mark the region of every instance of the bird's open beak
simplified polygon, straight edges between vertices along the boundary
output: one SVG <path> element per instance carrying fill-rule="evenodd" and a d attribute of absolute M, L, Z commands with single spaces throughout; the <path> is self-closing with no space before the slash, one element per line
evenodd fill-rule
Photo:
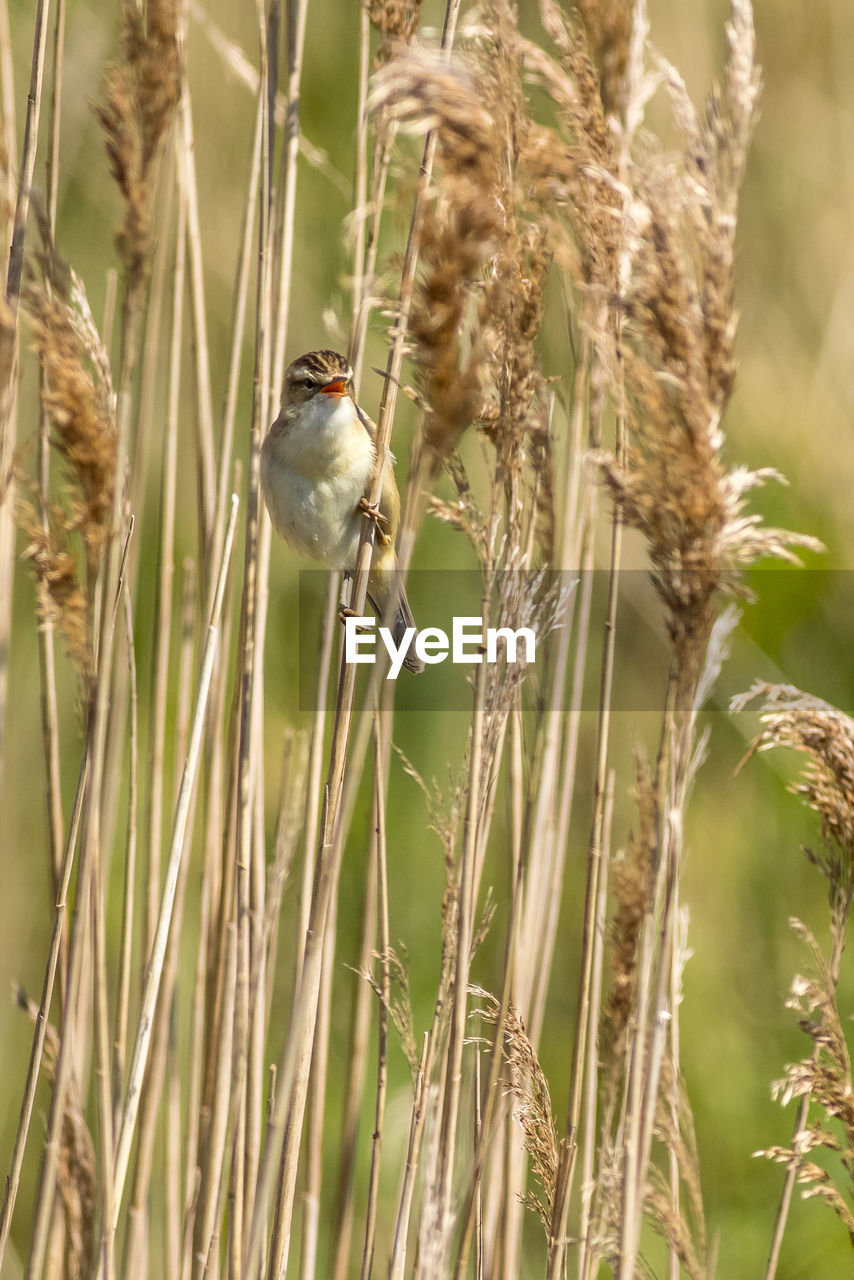
<path fill-rule="evenodd" d="M 347 395 L 347 383 L 343 378 L 329 383 L 321 388 L 323 394 L 336 397 L 343 397 Z"/>

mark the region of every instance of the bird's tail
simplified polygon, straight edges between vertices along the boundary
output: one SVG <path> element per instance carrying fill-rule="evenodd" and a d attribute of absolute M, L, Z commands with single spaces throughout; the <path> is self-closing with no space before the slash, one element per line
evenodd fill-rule
<path fill-rule="evenodd" d="M 392 636 L 396 645 L 400 645 L 408 628 L 416 626 L 405 590 L 401 585 L 399 592 L 394 619 L 391 626 Z M 372 574 L 368 592 L 368 597 L 372 606 L 378 617 L 382 620 L 384 613 L 383 605 L 387 602 L 392 588 L 390 583 L 386 581 L 379 582 L 375 580 L 378 575 Z M 415 674 L 421 674 L 425 668 L 424 662 L 418 657 L 414 647 L 417 634 L 416 630 L 403 661 L 404 668 Z"/>

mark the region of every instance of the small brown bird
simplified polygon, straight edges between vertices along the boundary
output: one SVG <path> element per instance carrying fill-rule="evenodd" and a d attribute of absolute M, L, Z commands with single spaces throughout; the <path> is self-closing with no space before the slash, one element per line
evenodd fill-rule
<path fill-rule="evenodd" d="M 377 526 L 367 596 L 379 618 L 383 617 L 397 565 L 395 543 L 400 521 L 400 498 L 390 465 L 385 468 L 378 511 L 371 509 L 365 497 L 376 463 L 376 425 L 356 403 L 353 394 L 353 371 L 344 356 L 328 349 L 302 354 L 286 370 L 282 411 L 269 430 L 261 451 L 261 483 L 273 527 L 294 549 L 329 567 L 351 573 L 355 568 L 363 514 L 371 515 Z M 395 643 L 399 645 L 407 628 L 415 625 L 405 591 L 401 588 L 391 629 Z M 402 665 L 419 674 L 425 665 L 414 651 L 414 637 Z"/>

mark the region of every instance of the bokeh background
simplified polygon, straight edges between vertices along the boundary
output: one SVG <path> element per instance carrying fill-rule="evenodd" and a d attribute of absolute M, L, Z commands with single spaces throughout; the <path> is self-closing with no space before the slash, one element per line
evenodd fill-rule
<path fill-rule="evenodd" d="M 710 748 L 689 811 L 684 900 L 690 909 L 690 947 L 681 1017 L 683 1066 L 695 1116 L 709 1231 L 716 1235 L 719 1278 L 761 1275 L 781 1179 L 779 1168 L 751 1157 L 756 1149 L 789 1139 L 793 1117 L 770 1100 L 770 1084 L 808 1045 L 784 1004 L 792 976 L 809 961 L 787 923 L 796 914 L 826 939 L 825 886 L 800 849 L 819 840 L 816 822 L 786 790 L 798 763 L 777 752 L 734 772 L 757 725 L 749 715 L 730 717 L 726 698 L 759 677 L 789 681 L 850 711 L 854 708 L 854 377 L 854 76 L 854 7 L 846 0 L 756 0 L 755 19 L 765 88 L 741 206 L 738 293 L 741 316 L 738 384 L 725 425 L 728 460 L 782 471 L 790 484 L 761 489 L 752 503 L 771 523 L 817 535 L 828 549 L 798 572 L 757 569 L 751 577 L 757 600 L 748 606 L 715 705 L 709 710 Z M 303 130 L 312 153 L 301 161 L 289 358 L 313 347 L 336 344 L 349 323 L 347 234 L 352 194 L 358 5 L 340 0 L 311 0 L 302 98 Z M 49 925 L 33 588 L 21 565 L 15 575 L 9 690 L 0 785 L 0 992 L 15 978 L 36 997 L 41 988 Z M 214 0 L 204 9 L 192 4 L 188 45 L 216 406 L 222 396 L 239 228 L 252 134 L 254 99 L 212 45 L 207 17 L 255 61 L 255 5 Z M 117 7 L 69 0 L 57 244 L 86 283 L 95 316 L 102 315 L 119 206 L 90 107 L 104 66 L 116 50 Z M 420 791 L 395 763 L 390 801 L 391 933 L 408 951 L 417 1026 L 428 1019 L 435 990 L 443 878 L 440 842 L 430 833 Z M 297 708 L 297 559 L 277 544 L 271 572 L 266 671 L 268 794 L 273 803 L 283 732 L 306 720 Z M 541 1052 L 560 1124 L 565 1108 L 591 766 L 588 760 L 577 803 L 556 976 Z M 727 5 L 706 0 L 650 0 L 651 40 L 681 71 L 697 103 L 724 61 Z M 830 1280 L 851 1272 L 851 1252 L 844 1228 L 822 1205 L 795 1201 L 780 1277 Z M 422 775 L 444 780 L 459 767 L 467 717 L 428 709 L 397 717 L 394 740 Z M 30 1026 L 0 994 L 0 1170 L 8 1165 L 29 1050 Z M 651 711 L 618 711 L 612 731 L 618 790 L 613 844 L 623 843 L 631 823 L 632 750 L 636 734 L 653 750 L 659 717 Z M 13 84 L 3 83 L 4 102 L 14 96 L 20 141 L 31 55 L 32 5 L 13 0 L 10 9 Z M 415 568 L 465 567 L 472 559 L 457 533 L 428 520 L 416 550 Z M 355 963 L 362 882 L 358 847 L 344 868 L 339 966 Z M 65 800 L 69 805 L 80 747 L 73 679 L 60 661 Z M 620 679 L 643 690 L 663 679 L 651 650 L 625 639 L 620 652 Z M 36 397 L 33 361 L 22 361 L 18 439 L 23 456 L 34 449 Z M 137 648 L 144 656 L 154 561 L 150 548 L 138 545 Z M 400 1053 L 394 1060 L 388 1146 L 405 1141 L 407 1071 Z M 402 171 L 389 212 L 385 254 L 399 246 L 408 218 L 411 177 Z M 546 375 L 566 370 L 565 334 L 557 321 L 545 327 L 540 356 Z M 37 1163 L 28 1159 L 13 1236 L 23 1252 Z M 352 987 L 343 977 L 336 990 L 332 1037 L 343 1052 Z M 487 942 L 477 960 L 474 979 L 488 987 L 502 960 Z M 404 473 L 413 423 L 405 403 L 395 430 L 395 447 Z M 383 317 L 375 314 L 366 367 L 386 362 Z M 247 345 L 239 424 L 250 421 L 251 348 Z M 844 964 L 840 1000 L 843 1018 L 854 1011 L 854 977 Z M 506 869 L 497 860 L 491 877 L 501 913 L 506 899 Z M 362 401 L 375 409 L 380 380 L 366 371 Z M 188 500 L 177 538 L 192 542 L 194 502 Z M 536 7 L 527 0 L 519 7 L 522 29 L 537 31 Z M 31 1141 L 42 1133 L 48 1094 L 41 1090 Z M 159 459 L 148 456 L 150 501 L 155 502 Z M 584 728 L 588 754 L 594 728 L 593 714 Z M 438 9 L 427 5 L 425 22 L 438 22 Z M 341 1107 L 333 1079 L 328 1106 Z M 393 837 L 408 816 L 406 841 Z"/>

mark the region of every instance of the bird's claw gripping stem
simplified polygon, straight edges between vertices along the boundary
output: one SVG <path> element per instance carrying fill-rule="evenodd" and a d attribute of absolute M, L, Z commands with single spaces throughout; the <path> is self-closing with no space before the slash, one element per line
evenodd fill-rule
<path fill-rule="evenodd" d="M 370 503 L 367 498 L 363 496 L 360 500 L 358 509 L 365 515 L 372 520 L 376 528 L 376 536 L 383 545 L 389 545 L 391 540 L 389 535 L 385 531 L 383 526 L 388 524 L 388 519 L 379 511 L 379 505 Z"/>

